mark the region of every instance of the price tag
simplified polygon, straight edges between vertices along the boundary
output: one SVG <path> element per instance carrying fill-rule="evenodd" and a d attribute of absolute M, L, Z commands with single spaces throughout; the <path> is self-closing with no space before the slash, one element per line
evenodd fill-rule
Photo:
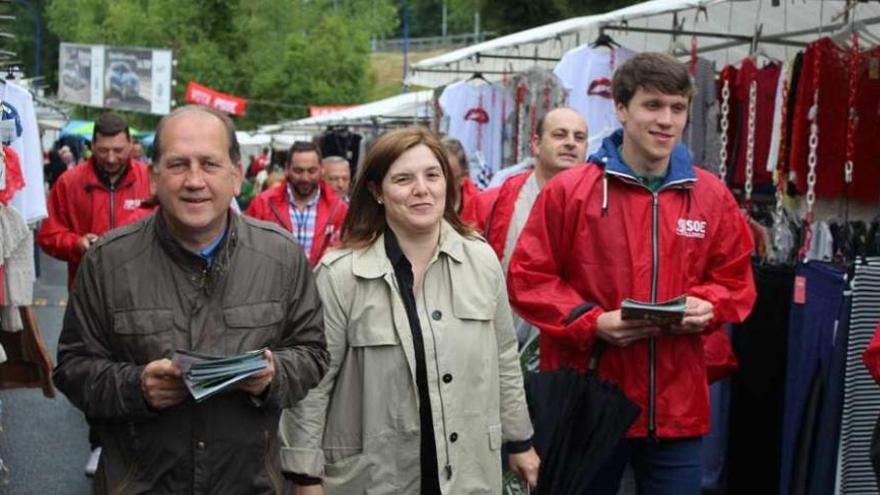
<path fill-rule="evenodd" d="M 798 276 L 795 278 L 794 293 L 793 302 L 797 304 L 806 304 L 806 278 L 803 276 Z"/>

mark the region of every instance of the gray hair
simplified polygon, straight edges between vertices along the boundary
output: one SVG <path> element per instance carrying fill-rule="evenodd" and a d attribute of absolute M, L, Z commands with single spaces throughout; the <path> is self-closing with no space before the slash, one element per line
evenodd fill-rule
<path fill-rule="evenodd" d="M 343 163 L 350 166 L 349 161 L 343 157 L 334 155 L 322 158 L 321 164 L 324 165 L 332 163 Z"/>
<path fill-rule="evenodd" d="M 226 132 L 229 145 L 228 154 L 234 166 L 241 160 L 240 147 L 236 137 L 234 124 L 228 115 L 212 108 L 195 105 L 187 105 L 176 109 L 162 118 L 157 125 L 155 135 L 151 156 L 153 163 L 159 163 L 162 151 L 161 138 L 164 127 L 173 119 L 182 114 L 194 112 L 206 114 L 215 117 L 223 124 Z"/>

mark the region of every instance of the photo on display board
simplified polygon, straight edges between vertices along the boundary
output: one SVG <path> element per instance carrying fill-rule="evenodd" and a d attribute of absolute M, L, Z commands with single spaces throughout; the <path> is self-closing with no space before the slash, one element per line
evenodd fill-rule
<path fill-rule="evenodd" d="M 151 109 L 152 83 L 152 70 L 153 58 L 152 51 L 147 49 L 117 48 L 109 48 L 105 51 L 104 78 L 104 106 L 121 110 L 149 113 Z"/>
<path fill-rule="evenodd" d="M 59 100 L 86 105 L 90 104 L 91 98 L 91 85 L 92 59 L 90 46 L 62 43 L 60 49 L 60 73 L 58 79 L 59 85 L 58 94 Z"/>

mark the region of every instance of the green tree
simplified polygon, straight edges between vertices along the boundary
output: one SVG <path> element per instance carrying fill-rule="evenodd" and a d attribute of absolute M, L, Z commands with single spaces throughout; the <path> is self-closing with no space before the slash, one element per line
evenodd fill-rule
<path fill-rule="evenodd" d="M 46 8 L 50 26 L 64 41 L 125 46 L 139 46 L 174 49 L 176 59 L 177 101 L 182 102 L 186 82 L 192 80 L 251 100 L 245 118 L 240 119 L 240 126 L 247 127 L 305 115 L 309 104 L 360 103 L 374 83 L 368 68 L 370 36 L 383 36 L 397 27 L 392 0 L 51 0 Z M 139 115 L 135 120 L 149 123 L 156 119 Z"/>

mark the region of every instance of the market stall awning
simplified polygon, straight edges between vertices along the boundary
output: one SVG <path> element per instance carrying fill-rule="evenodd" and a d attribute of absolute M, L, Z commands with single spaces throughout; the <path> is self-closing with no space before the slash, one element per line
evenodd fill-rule
<path fill-rule="evenodd" d="M 845 37 L 851 28 L 859 30 L 865 45 L 874 45 L 880 41 L 880 2 L 848 2 L 840 0 L 653 0 L 607 13 L 569 19 L 516 33 L 418 62 L 412 66 L 406 83 L 435 88 L 480 72 L 489 80 L 498 80 L 507 75 L 537 67 L 551 70 L 567 51 L 594 40 L 602 30 L 622 45 L 636 51 L 670 51 L 683 56 L 688 53 L 692 36 L 697 38 L 699 55 L 722 64 L 736 62 L 755 50 L 769 57 L 788 60 L 803 45 L 821 36 L 839 34 Z"/>
<path fill-rule="evenodd" d="M 324 115 L 287 122 L 280 124 L 282 129 L 300 128 L 307 127 L 319 128 L 332 125 L 363 125 L 380 124 L 387 121 L 423 121 L 430 118 L 432 111 L 432 91 L 422 91 L 402 94 Z M 270 132 L 265 128 L 261 128 L 261 132 Z"/>

